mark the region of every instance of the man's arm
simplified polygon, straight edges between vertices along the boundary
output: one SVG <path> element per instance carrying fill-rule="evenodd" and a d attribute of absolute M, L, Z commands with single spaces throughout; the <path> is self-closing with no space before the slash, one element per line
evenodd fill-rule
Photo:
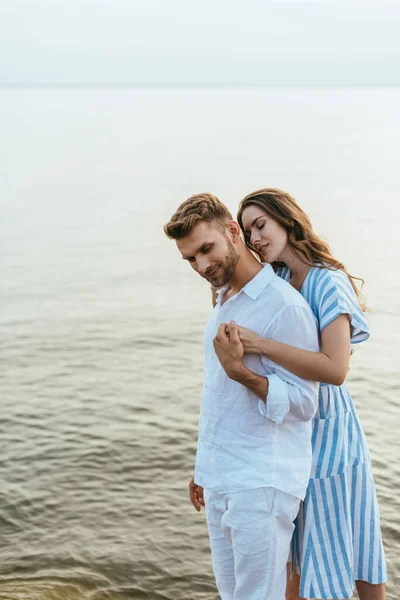
<path fill-rule="evenodd" d="M 234 379 L 246 387 L 256 395 L 266 404 L 269 388 L 269 382 L 268 378 L 258 375 L 250 370 L 242 363 L 242 367 L 232 379 Z"/>
<path fill-rule="evenodd" d="M 255 394 L 265 403 L 268 393 L 269 383 L 267 378 L 256 374 L 250 370 L 244 365 L 243 360 L 244 351 L 243 346 L 240 340 L 237 325 L 232 321 L 229 326 L 229 335 L 226 330 L 226 324 L 221 324 L 214 340 L 214 348 L 222 366 L 229 377 L 245 386 Z"/>
<path fill-rule="evenodd" d="M 221 364 L 229 377 L 244 385 L 260 398 L 258 409 L 263 415 L 279 424 L 289 412 L 296 418 L 302 421 L 309 421 L 314 415 L 317 407 L 318 383 L 302 379 L 290 373 L 283 368 L 263 358 L 262 362 L 266 361 L 269 371 L 273 366 L 273 372 L 266 377 L 258 375 L 249 370 L 243 363 L 244 350 L 239 337 L 237 325 L 232 321 L 229 326 L 229 334 L 226 330 L 226 325 L 221 325 L 214 341 L 214 347 Z M 275 320 L 270 336 L 280 341 L 310 350 L 318 351 L 318 339 L 316 325 L 310 312 L 303 307 L 289 306 Z"/>

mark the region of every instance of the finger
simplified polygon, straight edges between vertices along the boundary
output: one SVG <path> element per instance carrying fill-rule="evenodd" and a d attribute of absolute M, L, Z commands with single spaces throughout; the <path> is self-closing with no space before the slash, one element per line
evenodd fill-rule
<path fill-rule="evenodd" d="M 198 498 L 198 494 L 196 490 L 194 493 L 193 507 L 194 506 L 196 510 L 196 511 L 200 512 L 201 510 L 201 505 Z"/>
<path fill-rule="evenodd" d="M 215 337 L 216 339 L 220 339 L 225 336 L 224 331 L 225 323 L 221 323 L 219 327 L 218 328 L 217 333 Z"/>
<path fill-rule="evenodd" d="M 217 336 L 215 337 L 221 341 L 226 340 L 228 337 L 225 329 L 227 325 L 226 323 L 221 323 L 218 329 Z"/>
<path fill-rule="evenodd" d="M 230 324 L 230 340 L 233 342 L 240 342 L 238 328 L 237 324 L 233 321 L 231 321 Z"/>
<path fill-rule="evenodd" d="M 193 505 L 197 511 L 201 511 L 201 506 L 199 502 L 198 495 L 198 486 L 194 483 L 192 478 L 189 484 L 189 494 L 190 500 Z"/>
<path fill-rule="evenodd" d="M 198 487 L 198 499 L 200 504 L 205 507 L 204 492 L 204 491 L 203 487 L 199 486 Z"/>
<path fill-rule="evenodd" d="M 196 510 L 199 512 L 201 511 L 201 506 L 199 502 L 198 496 L 197 489 L 193 488 L 190 493 L 190 498 L 191 502 Z"/>

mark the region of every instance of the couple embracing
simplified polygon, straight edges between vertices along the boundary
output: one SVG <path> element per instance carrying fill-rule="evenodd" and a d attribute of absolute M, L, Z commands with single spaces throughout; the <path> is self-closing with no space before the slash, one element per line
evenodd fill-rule
<path fill-rule="evenodd" d="M 198 511 L 205 507 L 215 577 L 221 600 L 349 599 L 356 587 L 361 600 L 384 600 L 387 575 L 380 528 L 379 513 L 367 444 L 350 394 L 344 382 L 348 371 L 352 344 L 368 340 L 369 332 L 362 296 L 344 265 L 333 257 L 327 244 L 314 233 L 309 218 L 290 195 L 277 189 L 262 189 L 246 196 L 240 205 L 236 221 L 218 198 L 210 194 L 195 195 L 182 203 L 163 230 L 175 242 L 183 258 L 212 285 L 214 308 L 205 331 L 204 378 L 195 471 L 189 486 L 191 502 Z"/>

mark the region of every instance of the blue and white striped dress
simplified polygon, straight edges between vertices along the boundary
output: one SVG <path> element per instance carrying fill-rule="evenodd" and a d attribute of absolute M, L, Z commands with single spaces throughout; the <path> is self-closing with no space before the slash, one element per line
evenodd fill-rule
<path fill-rule="evenodd" d="M 318 409 L 314 419 L 312 436 L 313 460 L 311 476 L 305 500 L 300 509 L 292 542 L 291 561 L 301 575 L 300 597 L 324 599 L 347 599 L 353 595 L 356 579 L 376 584 L 387 581 L 386 566 L 380 528 L 379 512 L 368 449 L 355 407 L 346 385 L 337 386 L 321 383 Z M 369 338 L 369 328 L 349 279 L 343 271 L 312 267 L 303 285 L 301 293 L 311 307 L 321 331 L 341 314 L 348 314 L 351 322 L 351 343 L 359 343 Z M 286 266 L 277 270 L 279 276 L 290 282 L 290 271 Z"/>

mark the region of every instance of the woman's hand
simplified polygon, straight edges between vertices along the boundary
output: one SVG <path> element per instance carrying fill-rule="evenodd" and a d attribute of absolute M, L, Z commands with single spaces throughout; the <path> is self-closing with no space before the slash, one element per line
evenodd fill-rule
<path fill-rule="evenodd" d="M 263 338 L 256 333 L 244 327 L 238 326 L 238 331 L 240 340 L 244 348 L 245 354 L 262 354 L 264 346 L 268 345 L 267 344 L 267 340 Z"/>
<path fill-rule="evenodd" d="M 229 286 L 215 287 L 211 284 L 210 285 L 212 296 L 212 304 L 214 308 L 216 304 L 218 296 L 217 292 L 223 287 L 227 287 L 227 292 L 230 288 Z"/>
<path fill-rule="evenodd" d="M 214 287 L 211 283 L 210 285 L 212 296 L 212 303 L 213 307 L 215 307 L 217 300 L 217 292 L 218 288 Z"/>

